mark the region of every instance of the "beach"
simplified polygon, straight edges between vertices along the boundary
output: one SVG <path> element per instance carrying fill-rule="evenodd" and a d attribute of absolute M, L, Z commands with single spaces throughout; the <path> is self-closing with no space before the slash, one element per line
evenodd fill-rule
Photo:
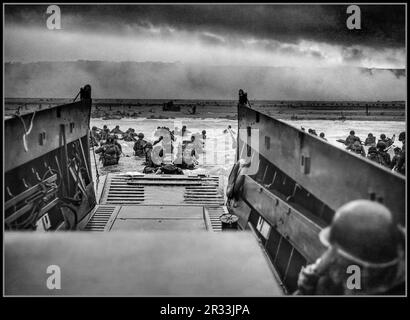
<path fill-rule="evenodd" d="M 337 120 L 344 121 L 349 120 L 372 121 L 405 121 L 406 115 L 405 101 L 276 101 L 250 100 L 251 107 L 277 118 L 287 120 Z M 237 100 L 205 100 L 151 99 L 98 99 L 93 99 L 91 118 L 115 119 L 128 118 L 168 119 L 185 118 L 203 119 L 210 118 L 237 119 Z M 74 99 L 64 99 L 44 98 L 40 99 L 24 98 L 6 98 L 5 109 L 6 115 L 15 113 L 20 108 L 20 113 L 28 112 L 36 108 L 44 109 L 61 104 L 70 103 Z M 173 108 L 179 111 L 164 111 L 164 106 L 172 101 Z"/>

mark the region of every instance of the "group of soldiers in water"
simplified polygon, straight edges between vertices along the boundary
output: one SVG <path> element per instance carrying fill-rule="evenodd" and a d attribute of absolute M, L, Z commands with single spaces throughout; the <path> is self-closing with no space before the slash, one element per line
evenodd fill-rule
<path fill-rule="evenodd" d="M 364 142 L 355 134 L 355 131 L 351 130 L 349 135 L 345 140 L 339 139 L 337 141 L 345 144 L 347 150 L 351 151 L 379 164 L 404 175 L 405 173 L 405 132 L 400 132 L 398 139 L 402 144 L 402 148 L 394 146 L 395 136 L 394 134 L 391 139 L 384 134 L 381 134 L 376 144 L 376 137 L 370 132 Z M 318 136 L 315 130 L 309 128 L 307 133 Z M 319 135 L 319 137 L 327 142 L 325 135 L 322 131 Z M 392 158 L 388 152 L 393 147 L 394 155 Z M 365 146 L 369 148 L 366 155 Z M 304 127 L 300 128 L 305 131 Z"/>
<path fill-rule="evenodd" d="M 394 146 L 395 136 L 394 134 L 391 139 L 384 134 L 381 134 L 376 144 L 376 137 L 370 132 L 363 143 L 360 138 L 356 136 L 354 131 L 352 130 L 345 141 L 346 149 L 361 155 L 368 159 L 399 173 L 405 174 L 405 132 L 400 132 L 398 139 L 402 144 L 402 148 Z M 394 155 L 392 158 L 388 152 L 393 147 Z M 366 156 L 364 146 L 369 147 Z"/>
<path fill-rule="evenodd" d="M 206 136 L 206 129 L 200 133 L 192 134 L 185 125 L 181 129 L 177 128 L 173 130 L 165 126 L 157 127 L 154 136 L 156 140 L 153 142 L 147 141 L 143 133 L 136 133 L 133 128 L 129 128 L 127 131 L 123 132 L 118 125 L 114 129 L 110 130 L 105 124 L 101 130 L 94 126 L 90 133 L 90 147 L 98 147 L 94 152 L 101 155 L 100 159 L 104 166 L 108 166 L 118 164 L 120 158 L 123 153 L 121 145 L 117 140 L 123 140 L 129 142 L 134 142 L 133 150 L 136 157 L 145 158 L 143 173 L 148 173 L 183 174 L 182 169 L 194 169 L 198 162 L 198 155 L 203 152 L 203 147 Z M 172 161 L 165 161 L 166 154 L 174 153 L 174 145 L 176 141 L 176 136 L 181 136 L 183 141 L 178 144 L 175 159 Z M 184 140 L 183 138 L 191 134 L 190 140 Z"/>

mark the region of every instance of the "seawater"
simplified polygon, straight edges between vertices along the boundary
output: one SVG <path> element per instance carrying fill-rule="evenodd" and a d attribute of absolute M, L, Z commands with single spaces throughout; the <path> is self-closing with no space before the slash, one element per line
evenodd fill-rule
<path fill-rule="evenodd" d="M 122 131 L 126 131 L 129 127 L 134 128 L 137 133 L 141 132 L 145 134 L 145 139 L 152 142 L 158 138 L 153 135 L 157 127 L 166 126 L 172 130 L 177 126 L 180 130 L 184 124 L 192 134 L 199 133 L 203 130 L 207 130 L 207 137 L 204 149 L 204 153 L 200 156 L 198 167 L 194 170 L 189 170 L 195 173 L 205 173 L 227 177 L 231 168 L 235 161 L 236 151 L 236 145 L 230 134 L 222 132 L 230 125 L 234 133 L 237 134 L 237 120 L 217 119 L 213 118 L 199 119 L 187 118 L 165 119 L 125 118 L 118 120 L 105 120 L 93 118 L 91 121 L 91 127 L 94 126 L 101 128 L 106 125 L 111 129 L 118 125 Z M 401 147 L 403 145 L 398 140 L 398 136 L 401 131 L 404 131 L 406 126 L 404 121 L 355 121 L 351 120 L 345 121 L 323 120 L 282 120 L 285 122 L 297 128 L 304 127 L 306 131 L 310 128 L 315 129 L 317 133 L 324 132 L 328 142 L 335 146 L 343 149 L 345 146 L 335 140 L 346 138 L 351 130 L 353 129 L 363 142 L 369 133 L 373 133 L 378 139 L 381 133 L 383 133 L 390 137 L 395 133 L 396 137 L 395 146 Z M 101 162 L 97 163 L 100 176 L 111 172 L 125 172 L 136 171 L 136 162 L 133 153 L 133 142 L 120 141 L 123 151 L 126 156 L 122 156 L 118 165 L 111 166 L 103 168 Z M 95 172 L 95 167 L 93 157 L 91 153 L 93 172 Z M 179 136 L 177 143 L 182 139 Z M 392 148 L 388 151 L 393 154 Z M 183 139 L 189 139 L 189 134 L 188 136 Z"/>

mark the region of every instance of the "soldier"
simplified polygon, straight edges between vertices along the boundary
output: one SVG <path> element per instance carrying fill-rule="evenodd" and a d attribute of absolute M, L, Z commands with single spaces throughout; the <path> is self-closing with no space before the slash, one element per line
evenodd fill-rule
<path fill-rule="evenodd" d="M 394 142 L 395 138 L 395 134 L 393 134 L 392 138 L 387 138 L 385 134 L 381 134 L 379 139 L 378 142 L 382 142 L 386 144 L 386 148 L 391 146 Z"/>
<path fill-rule="evenodd" d="M 119 148 L 120 152 L 120 154 L 124 153 L 122 151 L 122 147 L 120 143 L 118 141 L 118 136 L 116 135 L 112 136 L 111 134 L 111 137 L 113 137 L 115 145 Z"/>
<path fill-rule="evenodd" d="M 400 157 L 398 160 L 397 165 L 395 168 L 396 171 L 402 174 L 405 174 L 405 147 L 406 149 L 405 142 L 405 132 L 401 132 L 399 135 L 399 141 L 402 142 L 402 148 L 400 153 Z"/>
<path fill-rule="evenodd" d="M 397 167 L 399 159 L 400 159 L 401 153 L 401 149 L 399 147 L 395 147 L 394 150 L 394 155 L 391 161 L 391 162 L 390 166 L 392 170 L 396 171 L 398 171 L 394 169 Z"/>
<path fill-rule="evenodd" d="M 107 125 L 104 125 L 102 130 L 101 137 L 102 140 L 107 140 L 108 137 L 110 133 L 109 127 L 108 129 Z"/>
<path fill-rule="evenodd" d="M 224 129 L 223 132 L 224 134 L 228 133 L 231 129 L 231 125 L 228 125 L 227 129 Z"/>
<path fill-rule="evenodd" d="M 359 154 L 365 157 L 366 155 L 364 147 L 361 145 L 360 141 L 356 139 L 354 143 L 348 146 L 346 149 L 351 151 L 357 154 Z"/>
<path fill-rule="evenodd" d="M 144 148 L 144 150 L 146 158 L 145 165 L 146 165 L 143 170 L 144 173 L 155 173 L 162 164 L 163 156 L 163 151 L 162 147 L 158 145 L 153 150 L 153 146 L 151 142 L 147 142 Z"/>
<path fill-rule="evenodd" d="M 99 144 L 100 139 L 101 141 L 101 136 L 98 132 L 98 128 L 95 126 L 93 126 L 91 131 L 90 134 L 90 145 L 91 147 L 98 146 Z"/>
<path fill-rule="evenodd" d="M 368 200 L 355 200 L 344 205 L 338 209 L 330 226 L 322 230 L 319 235 L 320 241 L 329 249 L 314 263 L 301 270 L 298 281 L 298 288 L 295 294 L 308 295 L 383 295 L 404 294 L 405 283 L 404 272 L 404 236 L 393 220 L 391 212 L 382 204 Z M 349 270 L 353 265 L 360 282 L 353 285 L 349 280 L 353 273 Z"/>
<path fill-rule="evenodd" d="M 115 128 L 111 130 L 111 133 L 116 134 L 123 134 L 125 133 L 121 131 L 119 125 L 115 125 L 117 126 Z"/>
<path fill-rule="evenodd" d="M 365 140 L 364 145 L 367 146 L 375 146 L 376 144 L 376 139 L 373 135 L 372 133 L 369 133 L 367 138 Z"/>
<path fill-rule="evenodd" d="M 148 142 L 143 139 L 144 138 L 144 134 L 143 133 L 139 133 L 138 135 L 138 139 L 135 143 L 133 148 L 135 156 L 141 157 L 144 156 L 144 150 L 145 146 L 147 143 Z"/>
<path fill-rule="evenodd" d="M 135 130 L 131 128 L 130 128 L 124 133 L 123 138 L 123 140 L 126 141 L 130 142 L 131 141 L 136 141 L 135 137 L 136 133 L 135 135 Z"/>
<path fill-rule="evenodd" d="M 383 163 L 381 163 L 385 166 L 390 167 L 391 162 L 391 158 L 388 152 L 384 150 L 387 148 L 385 143 L 381 141 L 379 141 L 376 146 L 377 149 L 379 154 L 382 158 L 383 159 Z"/>
<path fill-rule="evenodd" d="M 383 165 L 384 160 L 378 152 L 376 147 L 373 146 L 369 148 L 368 151 L 367 159 L 368 159 L 377 163 L 381 165 Z"/>
<path fill-rule="evenodd" d="M 186 126 L 184 125 L 182 128 L 181 133 L 183 137 L 185 134 L 191 132 L 189 131 L 188 131 Z"/>
<path fill-rule="evenodd" d="M 328 140 L 325 138 L 325 135 L 322 131 L 319 136 L 320 138 L 326 141 Z"/>
<path fill-rule="evenodd" d="M 239 104 L 243 104 L 245 105 L 249 104 L 248 98 L 247 97 L 247 93 L 242 89 L 240 89 L 239 92 Z"/>
<path fill-rule="evenodd" d="M 174 161 L 174 164 L 179 167 L 183 169 L 189 169 L 191 170 L 195 168 L 195 167 L 198 163 L 196 156 L 195 147 L 193 143 L 195 139 L 194 137 L 191 137 L 191 141 L 183 144 L 178 145 L 176 157 Z"/>
<path fill-rule="evenodd" d="M 399 140 L 401 143 L 402 141 L 402 151 L 405 152 L 405 132 L 401 132 L 399 135 L 398 141 Z"/>
<path fill-rule="evenodd" d="M 205 141 L 206 137 L 206 130 L 202 130 L 201 134 L 202 132 L 202 139 L 204 139 Z"/>
<path fill-rule="evenodd" d="M 121 154 L 121 152 L 117 145 L 115 143 L 114 138 L 110 136 L 107 140 L 106 143 L 96 150 L 95 153 L 102 153 L 100 158 L 103 162 L 103 166 L 106 166 L 118 164 L 119 159 Z"/>
<path fill-rule="evenodd" d="M 348 147 L 354 143 L 354 142 L 358 140 L 360 143 L 360 138 L 356 137 L 355 135 L 355 131 L 351 130 L 349 136 L 346 138 L 345 143 L 347 147 Z"/>
<path fill-rule="evenodd" d="M 155 173 L 158 174 L 170 174 L 183 175 L 183 170 L 174 164 L 163 164 L 157 169 Z"/>
<path fill-rule="evenodd" d="M 145 161 L 144 164 L 147 165 L 147 166 L 152 164 L 152 160 L 151 155 L 152 157 L 152 151 L 153 147 L 151 142 L 146 142 L 143 148 L 144 153 L 145 157 Z"/>

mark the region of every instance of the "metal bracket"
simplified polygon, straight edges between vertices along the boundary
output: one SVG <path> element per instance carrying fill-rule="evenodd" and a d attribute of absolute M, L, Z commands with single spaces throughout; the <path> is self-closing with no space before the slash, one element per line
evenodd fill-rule
<path fill-rule="evenodd" d="M 301 155 L 301 172 L 305 174 L 309 174 L 310 172 L 311 159 L 310 156 L 305 155 Z"/>
<path fill-rule="evenodd" d="M 39 143 L 40 145 L 44 145 L 45 144 L 46 136 L 46 132 L 44 131 L 40 133 L 39 136 Z"/>

